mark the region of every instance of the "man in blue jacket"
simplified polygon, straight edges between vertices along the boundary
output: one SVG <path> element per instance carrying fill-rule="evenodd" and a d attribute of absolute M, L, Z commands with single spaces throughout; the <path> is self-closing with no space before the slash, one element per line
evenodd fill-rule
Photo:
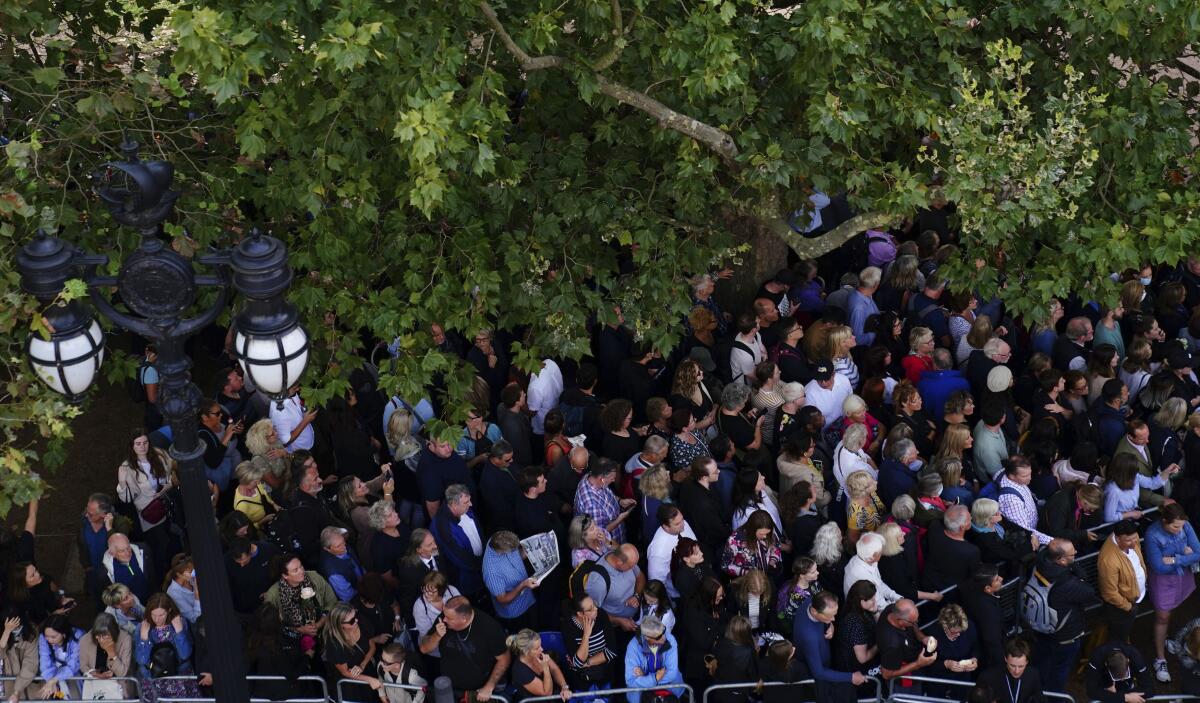
<path fill-rule="evenodd" d="M 1126 429 L 1126 418 L 1121 409 L 1128 400 L 1128 392 L 1124 383 L 1118 379 L 1110 379 L 1103 384 L 1100 396 L 1091 409 L 1099 448 L 1105 456 L 1112 456 Z"/>
<path fill-rule="evenodd" d="M 656 615 L 650 614 L 643 618 L 639 627 L 639 634 L 630 641 L 626 649 L 624 664 L 626 686 L 630 688 L 649 688 L 665 690 L 678 697 L 682 696 L 685 690 L 681 686 L 668 687 L 668 684 L 683 684 L 683 678 L 679 667 L 677 642 Z M 626 693 L 628 703 L 639 703 L 643 698 L 643 691 Z"/>
<path fill-rule="evenodd" d="M 838 613 L 838 599 L 831 591 L 820 591 L 812 596 L 809 607 L 795 617 L 793 628 L 793 643 L 802 652 L 812 677 L 816 681 L 817 699 L 823 703 L 851 703 L 856 701 L 857 695 L 854 687 L 863 684 L 867 678 L 859 672 L 834 671 L 830 666 L 831 658 L 830 643 L 834 634 L 833 623 Z"/>
<path fill-rule="evenodd" d="M 951 352 L 944 348 L 938 348 L 933 351 L 934 370 L 923 372 L 917 386 L 923 400 L 923 407 L 940 423 L 943 419 L 945 402 L 954 391 L 961 390 L 969 393 L 971 389 L 970 384 L 961 371 L 953 368 L 953 358 Z"/>

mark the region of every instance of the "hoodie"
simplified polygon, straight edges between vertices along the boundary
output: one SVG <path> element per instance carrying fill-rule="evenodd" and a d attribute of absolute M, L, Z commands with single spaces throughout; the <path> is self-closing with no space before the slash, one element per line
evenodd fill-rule
<path fill-rule="evenodd" d="M 668 688 L 667 684 L 682 684 L 683 680 L 678 661 L 678 645 L 672 634 L 666 634 L 664 643 L 653 652 L 640 633 L 628 643 L 625 656 L 625 682 L 627 687 L 665 689 L 677 696 L 683 696 L 684 689 L 680 686 Z M 639 703 L 642 699 L 642 691 L 626 693 L 628 703 Z M 660 669 L 666 669 L 662 680 L 656 680 L 656 672 Z M 641 669 L 642 675 L 636 675 L 634 669 Z"/>

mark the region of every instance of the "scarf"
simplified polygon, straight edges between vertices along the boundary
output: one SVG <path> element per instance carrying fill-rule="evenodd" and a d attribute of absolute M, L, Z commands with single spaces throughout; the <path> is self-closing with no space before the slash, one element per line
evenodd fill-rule
<path fill-rule="evenodd" d="M 295 626 L 307 624 L 317 620 L 317 603 L 315 595 L 315 590 L 309 576 L 306 574 L 300 585 L 294 587 L 281 579 L 279 583 L 279 597 L 280 611 L 284 625 Z M 303 599 L 301 595 L 306 588 L 314 592 L 313 598 Z"/>

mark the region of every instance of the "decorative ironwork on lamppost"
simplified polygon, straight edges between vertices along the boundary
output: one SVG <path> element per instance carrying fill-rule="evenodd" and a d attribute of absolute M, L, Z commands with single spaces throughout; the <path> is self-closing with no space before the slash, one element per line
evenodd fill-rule
<path fill-rule="evenodd" d="M 93 308 L 117 325 L 157 343 L 155 367 L 160 377 L 159 409 L 172 428 L 171 456 L 178 462 L 189 541 L 196 570 L 211 662 L 216 698 L 225 703 L 249 702 L 239 625 L 233 607 L 202 459 L 204 448 L 198 437 L 198 414 L 202 395 L 190 378 L 191 361 L 183 350 L 185 339 L 216 321 L 235 289 L 247 300 L 235 317 L 235 352 L 257 389 L 273 399 L 282 401 L 303 372 L 308 356 L 308 337 L 298 321 L 297 309 L 284 298 L 293 278 L 283 242 L 254 230 L 234 248 L 197 257 L 208 273 L 197 273 L 192 262 L 171 249 L 159 236 L 160 224 L 170 216 L 179 193 L 170 189 L 174 168 L 166 161 L 140 161 L 136 141 L 121 144 L 125 160 L 104 164 L 93 177 L 95 190 L 119 224 L 139 230 L 140 245 L 122 261 L 117 277 L 98 275 L 97 268 L 108 263 L 108 256 L 84 252 L 41 229 L 16 257 L 23 289 L 43 303 L 51 337 L 31 336 L 26 353 L 37 377 L 73 402 L 81 401 L 104 359 L 103 333 L 91 310 L 78 299 L 64 303 L 58 298 L 67 281 L 80 277 L 87 285 Z M 188 318 L 202 286 L 217 289 L 216 300 L 200 313 Z M 129 312 L 122 311 L 104 293 L 114 288 Z"/>

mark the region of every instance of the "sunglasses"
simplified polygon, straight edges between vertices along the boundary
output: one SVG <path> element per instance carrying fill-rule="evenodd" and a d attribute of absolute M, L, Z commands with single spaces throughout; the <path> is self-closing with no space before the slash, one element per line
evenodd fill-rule
<path fill-rule="evenodd" d="M 358 616 L 355 616 L 350 619 L 341 623 L 345 626 L 353 626 L 358 624 L 359 620 Z"/>

